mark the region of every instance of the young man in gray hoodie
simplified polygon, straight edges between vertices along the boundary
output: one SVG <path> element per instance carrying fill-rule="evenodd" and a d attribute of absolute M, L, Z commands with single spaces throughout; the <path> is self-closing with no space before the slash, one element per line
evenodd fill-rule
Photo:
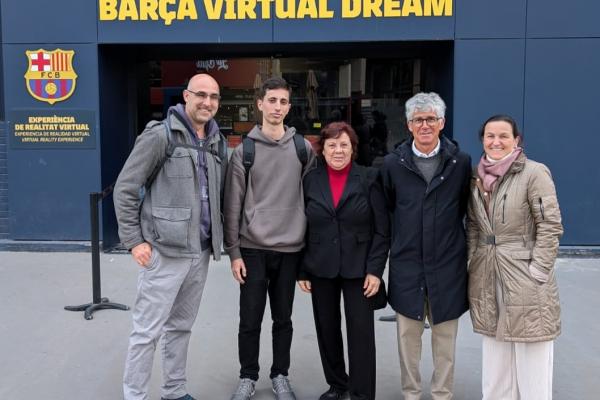
<path fill-rule="evenodd" d="M 185 103 L 170 108 L 165 121 L 151 121 L 137 141 L 118 178 L 114 191 L 114 201 L 121 241 L 130 251 L 139 268 L 136 299 L 132 310 L 133 330 L 130 335 L 123 382 L 124 400 L 146 400 L 155 349 L 161 336 L 163 370 L 162 399 L 193 400 L 186 390 L 186 362 L 191 329 L 197 314 L 207 274 L 210 253 L 216 260 L 220 259 L 223 234 L 221 220 L 221 197 L 223 182 L 225 140 L 213 118 L 219 108 L 220 92 L 218 83 L 207 74 L 199 74 L 192 77 L 183 93 Z M 140 199 L 140 189 L 146 186 L 145 196 Z M 172 149 L 171 157 L 167 157 L 168 149 Z"/>
<path fill-rule="evenodd" d="M 239 145 L 233 152 L 227 173 L 224 206 L 224 232 L 225 248 L 230 257 L 233 276 L 240 284 L 240 318 L 238 338 L 239 356 L 241 367 L 239 385 L 231 400 L 248 400 L 253 394 L 259 371 L 259 347 L 261 326 L 268 293 L 273 324 L 273 361 L 270 373 L 274 392 L 277 400 L 295 400 L 287 376 L 290 363 L 290 350 L 293 330 L 291 316 L 300 252 L 303 247 L 306 224 L 302 187 L 302 177 L 312 165 L 315 157 L 310 144 L 307 140 L 303 141 L 309 159 L 304 166 L 300 161 L 293 138 L 296 133 L 294 128 L 284 126 L 283 121 L 290 109 L 290 87 L 284 79 L 276 77 L 264 81 L 259 93 L 257 105 L 262 114 L 262 125 L 255 126 L 247 136 L 255 143 L 254 161 L 246 177 L 246 170 L 243 164 L 243 144 Z"/>

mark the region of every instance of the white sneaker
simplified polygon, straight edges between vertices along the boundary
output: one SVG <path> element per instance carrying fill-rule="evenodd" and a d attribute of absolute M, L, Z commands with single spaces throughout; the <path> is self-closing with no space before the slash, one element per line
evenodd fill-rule
<path fill-rule="evenodd" d="M 241 378 L 238 387 L 235 393 L 232 395 L 231 400 L 249 400 L 255 393 L 255 387 L 256 381 L 248 378 Z"/>
<path fill-rule="evenodd" d="M 296 400 L 296 398 L 289 382 L 288 378 L 281 374 L 272 379 L 273 391 L 277 400 Z"/>

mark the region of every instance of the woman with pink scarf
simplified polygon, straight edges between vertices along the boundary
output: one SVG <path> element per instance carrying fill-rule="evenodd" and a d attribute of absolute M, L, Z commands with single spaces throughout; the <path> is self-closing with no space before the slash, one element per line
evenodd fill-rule
<path fill-rule="evenodd" d="M 483 335 L 482 352 L 482 380 L 483 400 L 551 400 L 552 393 L 553 344 L 560 331 L 560 308 L 554 266 L 563 229 L 555 188 L 550 172 L 544 164 L 527 159 L 522 146 L 522 137 L 514 120 L 510 116 L 496 115 L 486 121 L 479 132 L 484 152 L 472 179 L 470 201 L 467 216 L 467 233 L 469 253 L 469 292 L 470 310 L 474 331 Z"/>

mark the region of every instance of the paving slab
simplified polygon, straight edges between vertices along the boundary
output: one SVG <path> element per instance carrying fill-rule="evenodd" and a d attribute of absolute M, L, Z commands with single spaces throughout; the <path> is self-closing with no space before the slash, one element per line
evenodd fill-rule
<path fill-rule="evenodd" d="M 0 400 L 49 399 L 121 400 L 121 380 L 128 336 L 131 326 L 130 311 L 104 310 L 96 312 L 92 321 L 84 320 L 83 313 L 63 311 L 64 306 L 91 302 L 91 257 L 89 253 L 0 252 L 0 356 Z M 555 344 L 554 399 L 597 399 L 598 377 L 600 373 L 600 258 L 562 258 L 556 263 L 562 307 L 563 332 Z M 188 390 L 199 400 L 227 400 L 236 386 L 239 368 L 237 360 L 238 287 L 231 276 L 226 256 L 221 262 L 211 262 L 208 279 L 198 317 L 193 331 L 188 360 Z M 326 388 L 320 363 L 309 295 L 297 291 L 294 309 L 294 333 L 290 378 L 299 400 L 316 400 Z M 467 314 L 460 320 L 455 377 L 455 399 L 480 400 L 481 338 L 472 332 L 469 318 Z M 376 320 L 377 359 L 377 400 L 401 400 L 395 323 Z M 102 295 L 113 301 L 132 305 L 134 298 L 138 268 L 127 254 L 101 254 Z M 273 400 L 268 377 L 271 355 L 270 338 L 270 318 L 267 310 L 261 340 L 261 375 L 254 400 Z M 422 374 L 426 389 L 432 372 L 429 330 L 424 335 Z M 160 357 L 157 352 L 150 391 L 151 399 L 160 399 Z M 393 314 L 390 308 L 376 312 L 376 317 Z"/>

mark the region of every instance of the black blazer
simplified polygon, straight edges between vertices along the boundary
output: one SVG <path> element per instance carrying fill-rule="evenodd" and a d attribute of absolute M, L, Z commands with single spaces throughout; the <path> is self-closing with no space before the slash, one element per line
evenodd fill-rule
<path fill-rule="evenodd" d="M 385 202 L 380 185 L 376 182 L 377 170 L 353 163 L 350 170 L 344 190 L 337 207 L 334 208 L 326 164 L 322 158 L 318 160 L 317 167 L 308 173 L 303 180 L 307 226 L 306 246 L 304 252 L 301 279 L 307 279 L 311 275 L 323 278 L 334 278 L 338 276 L 349 279 L 363 277 L 369 272 L 381 278 L 386 262 L 389 239 L 384 233 L 388 231 L 387 227 L 378 230 L 374 225 L 374 211 L 386 213 Z"/>

